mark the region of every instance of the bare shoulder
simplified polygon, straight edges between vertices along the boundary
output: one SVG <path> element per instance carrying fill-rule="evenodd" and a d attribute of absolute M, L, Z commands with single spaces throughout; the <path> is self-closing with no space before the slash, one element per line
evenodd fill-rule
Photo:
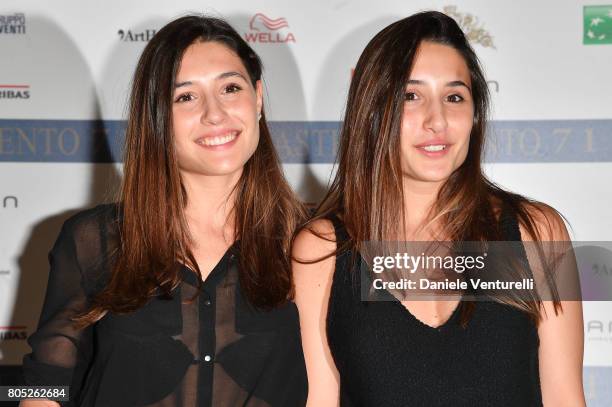
<path fill-rule="evenodd" d="M 322 259 L 332 255 L 336 249 L 336 239 L 334 227 L 331 221 L 324 219 L 320 219 L 311 223 L 297 234 L 293 244 L 292 252 L 293 258 L 295 262 L 316 262 L 317 259 Z"/>
<path fill-rule="evenodd" d="M 297 234 L 292 250 L 292 270 L 296 292 L 296 301 L 299 309 L 301 301 L 306 305 L 321 301 L 324 302 L 329 292 L 335 269 L 336 238 L 333 224 L 327 220 L 316 220 Z"/>
<path fill-rule="evenodd" d="M 529 202 L 522 205 L 532 220 L 535 230 L 541 241 L 568 241 L 570 238 L 564 219 L 558 211 L 549 205 L 539 202 Z M 520 227 L 522 239 L 527 242 L 535 239 L 528 233 L 526 226 L 521 222 Z"/>

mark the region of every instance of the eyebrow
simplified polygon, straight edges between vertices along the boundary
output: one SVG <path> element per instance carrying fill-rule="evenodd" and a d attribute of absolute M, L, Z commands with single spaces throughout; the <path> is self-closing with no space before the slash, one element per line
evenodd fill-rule
<path fill-rule="evenodd" d="M 246 81 L 248 81 L 247 80 L 244 75 L 239 72 L 235 71 L 230 71 L 219 74 L 215 79 L 218 80 L 224 79 L 230 77 L 239 77 Z M 191 81 L 182 81 L 184 82 L 179 82 L 175 84 L 175 89 L 181 87 L 192 85 L 194 83 Z"/>
<path fill-rule="evenodd" d="M 455 87 L 462 86 L 466 88 L 471 92 L 471 88 L 464 82 L 460 80 L 456 80 L 447 83 L 446 86 L 453 87 Z M 420 80 L 415 80 L 411 79 L 407 81 L 407 84 L 421 85 L 425 84 L 425 82 Z"/>

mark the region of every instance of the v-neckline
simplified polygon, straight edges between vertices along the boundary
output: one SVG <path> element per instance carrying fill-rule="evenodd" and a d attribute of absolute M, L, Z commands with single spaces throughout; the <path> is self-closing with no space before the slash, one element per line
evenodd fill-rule
<path fill-rule="evenodd" d="M 202 281 L 202 287 L 206 286 L 215 285 L 224 276 L 227 269 L 225 266 L 228 261 L 235 258 L 236 253 L 238 249 L 238 240 L 237 240 L 229 246 L 217 263 Z M 193 286 L 197 286 L 197 275 L 193 270 L 184 264 L 180 263 L 183 274 L 183 280 L 187 283 Z"/>
<path fill-rule="evenodd" d="M 433 326 L 426 323 L 420 319 L 415 316 L 407 307 L 394 297 L 393 296 L 394 300 L 390 301 L 394 303 L 399 307 L 401 312 L 409 319 L 417 323 L 417 325 L 421 326 L 427 330 L 433 332 L 438 332 L 444 330 L 452 324 L 459 314 L 462 303 L 462 300 L 460 299 L 450 315 L 443 323 L 437 326 Z"/>
<path fill-rule="evenodd" d="M 400 311 L 405 315 L 405 317 L 426 329 L 432 332 L 437 332 L 445 330 L 457 317 L 460 311 L 463 299 L 463 295 L 459 300 L 449 317 L 441 324 L 435 327 L 428 324 L 418 318 L 396 297 L 386 289 L 381 290 L 386 294 L 382 298 L 389 298 L 381 301 L 394 303 L 400 307 Z M 365 262 L 363 256 L 359 252 L 359 262 Z M 367 279 L 372 276 L 367 275 Z M 364 282 L 360 282 L 361 285 Z"/>

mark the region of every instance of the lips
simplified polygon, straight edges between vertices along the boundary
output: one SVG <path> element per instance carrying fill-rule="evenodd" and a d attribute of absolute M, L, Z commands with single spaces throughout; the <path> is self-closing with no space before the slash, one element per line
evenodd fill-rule
<path fill-rule="evenodd" d="M 223 146 L 232 143 L 239 136 L 240 132 L 236 130 L 226 130 L 217 132 L 213 134 L 207 135 L 199 138 L 194 141 L 198 144 L 207 147 L 214 147 Z"/>
<path fill-rule="evenodd" d="M 435 140 L 430 140 L 426 142 L 416 145 L 415 146 L 419 151 L 426 155 L 430 157 L 437 157 L 445 155 L 449 148 L 450 148 L 451 144 L 444 140 L 440 139 L 433 139 Z"/>
<path fill-rule="evenodd" d="M 436 152 L 441 151 L 447 148 L 447 145 L 426 145 L 428 146 L 419 147 L 426 151 L 431 152 Z"/>

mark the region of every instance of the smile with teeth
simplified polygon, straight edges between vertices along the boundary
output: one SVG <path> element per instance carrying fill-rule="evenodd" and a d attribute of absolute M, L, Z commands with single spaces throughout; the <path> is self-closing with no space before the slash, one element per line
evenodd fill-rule
<path fill-rule="evenodd" d="M 206 137 L 197 140 L 197 143 L 207 146 L 217 146 L 221 145 L 226 144 L 234 140 L 238 136 L 238 132 L 231 132 L 223 136 Z"/>
<path fill-rule="evenodd" d="M 436 152 L 444 150 L 447 148 L 447 145 L 426 145 L 428 146 L 419 147 L 422 149 L 429 152 Z"/>

